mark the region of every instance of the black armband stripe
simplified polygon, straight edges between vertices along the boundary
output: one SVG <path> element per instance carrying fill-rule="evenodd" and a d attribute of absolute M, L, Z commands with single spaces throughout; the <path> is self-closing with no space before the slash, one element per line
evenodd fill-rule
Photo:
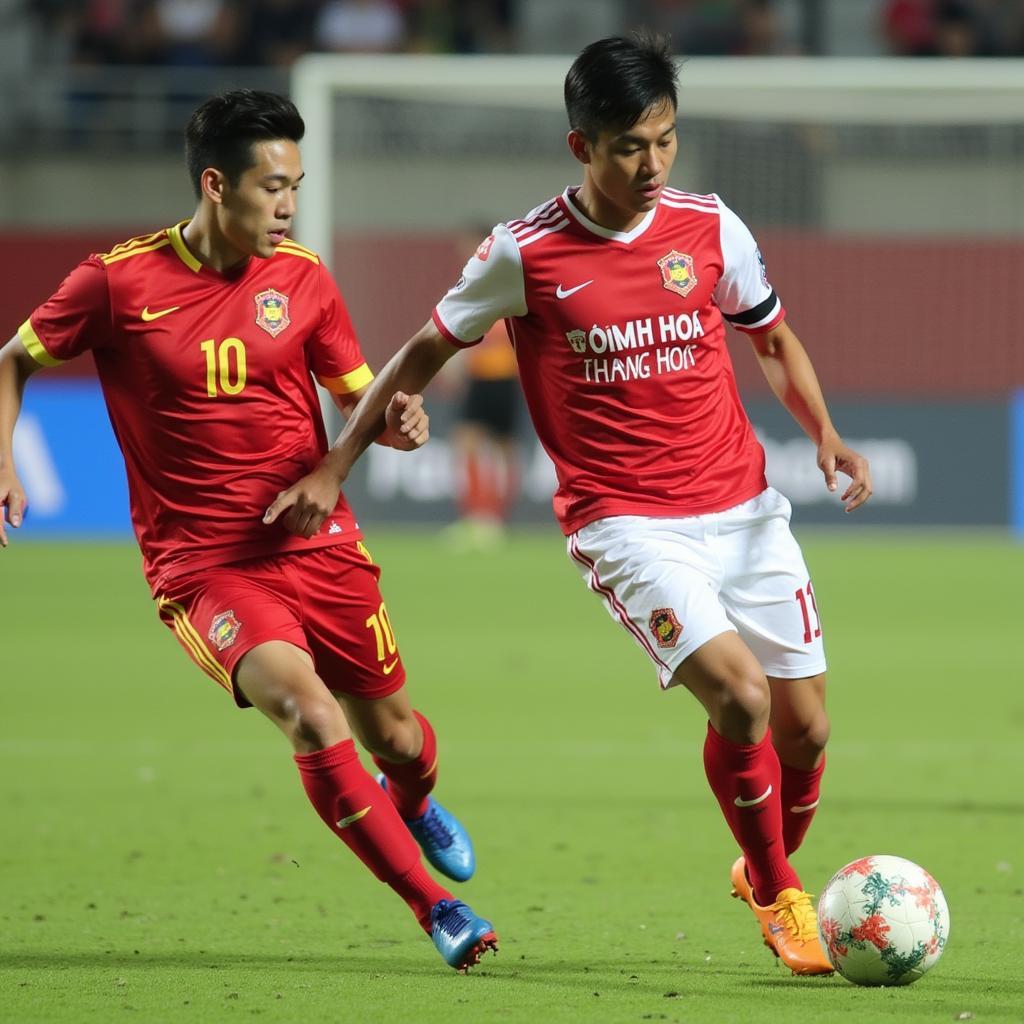
<path fill-rule="evenodd" d="M 742 326 L 747 326 L 756 324 L 770 315 L 778 302 L 777 294 L 772 290 L 769 296 L 763 301 L 751 309 L 737 314 L 723 314 L 724 318 L 731 323 Z"/>

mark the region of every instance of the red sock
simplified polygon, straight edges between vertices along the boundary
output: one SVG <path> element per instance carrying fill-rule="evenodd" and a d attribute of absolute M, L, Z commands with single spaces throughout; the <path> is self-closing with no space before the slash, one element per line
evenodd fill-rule
<path fill-rule="evenodd" d="M 307 754 L 294 754 L 307 795 L 320 816 L 331 829 L 379 879 L 389 885 L 410 907 L 423 927 L 429 931 L 430 908 L 440 899 L 453 899 L 452 895 L 433 880 L 422 866 L 418 847 L 390 801 L 373 779 L 361 766 L 353 740 L 346 740 L 325 749 Z"/>
<path fill-rule="evenodd" d="M 783 814 L 783 836 L 787 856 L 798 850 L 815 815 L 819 800 L 820 784 L 825 767 L 825 757 L 823 753 L 820 763 L 809 771 L 781 764 L 781 798 Z"/>
<path fill-rule="evenodd" d="M 400 764 L 386 761 L 374 756 L 373 761 L 388 779 L 388 793 L 400 816 L 406 820 L 418 819 L 426 812 L 428 804 L 427 797 L 436 784 L 438 758 L 436 736 L 428 720 L 415 710 L 414 715 L 420 724 L 423 736 L 423 744 L 420 752 L 414 760 Z"/>
<path fill-rule="evenodd" d="M 758 903 L 763 906 L 773 903 L 781 890 L 790 887 L 801 888 L 799 880 L 786 858 L 783 840 L 782 812 L 780 799 L 781 779 L 780 762 L 772 744 L 770 729 L 760 743 L 749 745 L 737 744 L 720 736 L 709 723 L 704 752 L 706 774 L 728 824 L 745 857 L 747 872 Z"/>

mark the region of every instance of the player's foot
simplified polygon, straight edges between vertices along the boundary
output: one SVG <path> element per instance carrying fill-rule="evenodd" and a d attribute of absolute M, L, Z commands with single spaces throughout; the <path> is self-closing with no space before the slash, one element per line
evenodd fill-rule
<path fill-rule="evenodd" d="M 746 874 L 744 857 L 739 857 L 731 869 L 732 895 L 746 901 L 758 921 L 765 943 L 796 975 L 824 975 L 833 973 L 834 969 L 819 941 L 815 912 L 810 894 L 795 888 L 784 889 L 773 904 L 762 906 L 755 901 L 752 888 Z"/>
<path fill-rule="evenodd" d="M 430 864 L 438 871 L 454 881 L 467 881 L 475 872 L 475 857 L 472 842 L 465 827 L 446 809 L 430 796 L 427 809 L 422 817 L 404 821 Z M 376 781 L 387 791 L 387 779 L 383 774 L 379 774 Z"/>
<path fill-rule="evenodd" d="M 467 905 L 460 901 L 439 900 L 431 909 L 431 938 L 447 964 L 461 972 L 466 972 L 480 962 L 481 956 L 489 950 L 498 951 L 498 937 L 491 922 L 476 915 Z"/>

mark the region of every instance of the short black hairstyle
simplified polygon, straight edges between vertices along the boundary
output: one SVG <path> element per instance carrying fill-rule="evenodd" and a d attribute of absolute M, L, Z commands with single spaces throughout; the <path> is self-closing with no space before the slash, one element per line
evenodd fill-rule
<path fill-rule="evenodd" d="M 592 141 L 603 131 L 622 132 L 638 122 L 646 111 L 663 103 L 670 103 L 673 110 L 677 108 L 677 71 L 668 35 L 640 30 L 628 37 L 609 37 L 590 44 L 577 56 L 566 77 L 564 88 L 565 104 L 570 126 Z"/>
<path fill-rule="evenodd" d="M 201 194 L 200 177 L 205 168 L 214 167 L 223 172 L 232 185 L 237 185 L 243 172 L 254 165 L 252 146 L 255 142 L 284 139 L 299 142 L 304 134 L 306 125 L 292 101 L 274 93 L 247 89 L 240 89 L 212 97 L 199 106 L 191 116 L 185 130 L 185 155 L 189 175 L 197 200 Z"/>

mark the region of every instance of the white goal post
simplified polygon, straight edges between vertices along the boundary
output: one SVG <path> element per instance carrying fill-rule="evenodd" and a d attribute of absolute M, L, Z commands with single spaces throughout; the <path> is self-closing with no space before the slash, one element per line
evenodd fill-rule
<path fill-rule="evenodd" d="M 692 58 L 682 63 L 679 116 L 717 118 L 731 122 L 890 126 L 909 125 L 999 125 L 1024 123 L 1024 60 L 923 60 L 888 58 Z M 338 55 L 310 54 L 295 62 L 291 83 L 292 97 L 306 121 L 307 132 L 302 149 L 307 176 L 298 210 L 296 237 L 330 261 L 335 220 L 332 170 L 335 159 L 344 160 L 344 140 L 335 137 L 334 99 L 357 97 L 550 111 L 562 108 L 562 84 L 572 56 L 502 56 Z"/>

